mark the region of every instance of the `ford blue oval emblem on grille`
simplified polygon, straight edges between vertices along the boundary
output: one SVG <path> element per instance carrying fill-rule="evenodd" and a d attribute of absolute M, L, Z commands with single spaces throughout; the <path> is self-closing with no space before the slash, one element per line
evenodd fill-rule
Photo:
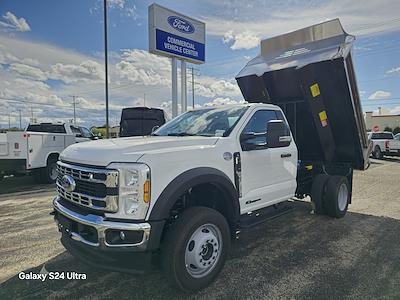
<path fill-rule="evenodd" d="M 61 184 L 64 189 L 68 192 L 72 192 L 74 191 L 76 187 L 76 183 L 73 177 L 69 175 L 64 175 L 61 179 Z"/>
<path fill-rule="evenodd" d="M 175 16 L 171 16 L 167 18 L 169 25 L 173 28 L 181 32 L 189 34 L 194 33 L 195 29 L 193 25 L 188 21 L 182 18 Z"/>

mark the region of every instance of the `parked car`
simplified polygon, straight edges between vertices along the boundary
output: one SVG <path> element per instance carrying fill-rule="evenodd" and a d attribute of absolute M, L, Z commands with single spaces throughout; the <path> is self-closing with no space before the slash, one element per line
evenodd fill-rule
<path fill-rule="evenodd" d="M 369 133 L 369 139 L 373 142 L 372 149 L 372 156 L 377 159 L 381 159 L 385 156 L 400 156 L 400 140 L 395 138 L 392 132 L 381 131 L 383 132 L 373 132 Z"/>
<path fill-rule="evenodd" d="M 161 109 L 156 108 L 140 107 L 134 107 L 130 108 L 124 108 L 121 113 L 120 130 L 119 137 L 139 136 L 143 136 L 150 135 L 154 129 L 159 127 L 166 122 L 166 117 L 165 112 Z"/>
<path fill-rule="evenodd" d="M 209 107 L 187 112 L 160 127 L 150 136 L 124 138 L 72 145 L 61 153 L 58 165 L 57 195 L 53 200 L 54 213 L 62 243 L 69 252 L 91 265 L 116 271 L 141 272 L 152 266 L 161 266 L 165 273 L 165 278 L 174 286 L 186 291 L 196 291 L 210 284 L 222 269 L 228 254 L 231 242 L 243 228 L 250 229 L 261 222 L 283 215 L 291 209 L 288 199 L 310 196 L 315 213 L 341 219 L 345 214 L 351 201 L 353 169 L 364 170 L 368 163 L 368 142 L 351 57 L 351 37 L 344 32 L 338 19 L 261 42 L 261 56 L 249 62 L 236 78 L 247 104 L 219 107 Z M 302 49 L 291 56 L 293 49 Z"/>
<path fill-rule="evenodd" d="M 41 183 L 48 183 L 55 182 L 57 176 L 56 165 L 59 155 L 67 146 L 76 143 L 98 139 L 87 128 L 64 123 L 39 123 L 37 124 L 29 124 L 24 132 L 9 132 L 0 134 L 0 175 L 1 179 L 6 175 L 13 175 L 17 176 L 26 174 L 28 172 L 34 173 L 35 180 Z"/>

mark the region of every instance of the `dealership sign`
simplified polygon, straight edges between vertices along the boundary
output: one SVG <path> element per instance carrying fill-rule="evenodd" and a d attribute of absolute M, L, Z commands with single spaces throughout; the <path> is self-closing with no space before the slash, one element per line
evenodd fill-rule
<path fill-rule="evenodd" d="M 149 8 L 149 51 L 152 53 L 170 57 L 176 57 L 192 63 L 200 64 L 205 62 L 205 23 L 183 15 L 153 3 Z"/>

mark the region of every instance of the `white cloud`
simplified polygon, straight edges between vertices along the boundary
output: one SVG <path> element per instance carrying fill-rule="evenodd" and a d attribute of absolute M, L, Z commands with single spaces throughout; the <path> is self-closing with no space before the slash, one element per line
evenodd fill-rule
<path fill-rule="evenodd" d="M 400 115 L 400 106 L 397 106 L 395 107 L 390 110 L 390 114 Z"/>
<path fill-rule="evenodd" d="M 260 38 L 254 33 L 250 31 L 241 32 L 241 33 L 234 34 L 232 30 L 230 30 L 224 34 L 223 41 L 223 43 L 227 44 L 231 42 L 233 42 L 231 46 L 229 47 L 233 50 L 246 49 L 251 49 L 257 47 L 260 43 Z"/>
<path fill-rule="evenodd" d="M 112 8 L 119 8 L 123 9 L 125 6 L 125 2 L 127 1 L 123 0 L 108 0 L 107 2 L 109 7 Z"/>
<path fill-rule="evenodd" d="M 47 79 L 46 75 L 41 69 L 24 64 L 18 63 L 12 63 L 9 68 L 9 70 L 14 72 L 20 76 L 22 77 L 29 78 L 35 80 L 43 81 Z"/>
<path fill-rule="evenodd" d="M 100 64 L 92 60 L 84 61 L 78 65 L 72 64 L 66 64 L 58 63 L 52 66 L 48 76 L 53 79 L 57 79 L 62 81 L 66 83 L 71 83 L 79 81 L 83 81 L 87 82 L 92 81 L 104 81 L 104 70 Z"/>
<path fill-rule="evenodd" d="M 400 75 L 400 67 L 396 67 L 394 68 L 393 68 L 387 71 L 387 72 L 385 73 L 390 75 L 395 74 Z"/>
<path fill-rule="evenodd" d="M 386 91 L 385 91 L 380 90 L 376 91 L 367 98 L 370 100 L 374 100 L 383 99 L 387 98 L 391 96 L 391 93 Z"/>
<path fill-rule="evenodd" d="M 246 102 L 245 100 L 241 100 L 239 101 L 228 98 L 224 98 L 218 97 L 209 102 L 204 103 L 203 105 L 204 107 L 215 106 L 231 105 L 247 103 Z"/>
<path fill-rule="evenodd" d="M 247 31 L 251 33 L 252 39 L 255 41 L 254 37 L 266 38 L 295 30 L 331 19 L 339 17 L 345 30 L 351 34 L 360 35 L 367 35 L 384 32 L 398 30 L 398 12 L 400 9 L 400 2 L 397 0 L 387 0 L 383 1 L 369 0 L 362 1 L 344 0 L 330 0 L 317 2 L 313 1 L 292 1 L 284 3 L 273 1 L 253 1 L 250 5 L 248 1 L 215 1 L 209 0 L 210 5 L 216 5 L 213 10 L 219 13 L 206 15 L 203 19 L 207 25 L 207 34 L 214 36 L 222 37 L 225 43 L 233 41 L 236 34 L 242 34 Z"/>
<path fill-rule="evenodd" d="M 124 50 L 121 55 L 121 60 L 116 65 L 116 72 L 119 78 L 128 80 L 137 84 L 152 85 L 161 85 L 166 86 L 170 85 L 170 71 L 171 65 L 169 59 L 151 54 L 143 50 L 134 49 L 132 50 Z"/>
<path fill-rule="evenodd" d="M 14 30 L 22 32 L 31 31 L 31 29 L 29 25 L 24 18 L 20 18 L 16 17 L 13 13 L 9 12 L 2 16 L 5 21 L 0 21 L 0 26 L 1 26 L 9 30 Z"/>
<path fill-rule="evenodd" d="M 30 110 L 25 107 L 32 107 L 35 117 L 40 121 L 50 120 L 67 121 L 73 117 L 72 102 L 70 95 L 78 95 L 77 117 L 81 125 L 104 125 L 104 69 L 102 65 L 102 56 L 96 53 L 92 56 L 84 55 L 71 50 L 53 46 L 45 43 L 35 42 L 0 35 L 0 97 L 19 100 L 14 102 L 0 99 L 4 111 L 11 111 L 14 115 L 19 107 L 26 112 L 22 122 L 26 124 L 30 116 Z M 122 108 L 138 105 L 143 105 L 143 96 L 146 92 L 146 105 L 153 107 L 163 106 L 169 111 L 171 95 L 171 64 L 170 59 L 150 54 L 146 51 L 137 49 L 127 49 L 120 52 L 111 52 L 109 59 L 110 121 L 112 125 L 118 123 Z M 239 101 L 242 97 L 235 80 L 230 80 L 202 75 L 196 77 L 195 94 L 196 107 L 203 102 L 209 103 L 218 98 L 224 99 L 216 102 L 228 102 L 228 99 Z M 59 79 L 62 83 L 54 84 L 46 79 Z M 188 85 L 188 102 L 191 103 L 190 83 Z M 0 126 L 8 126 L 9 123 L 0 121 Z"/>

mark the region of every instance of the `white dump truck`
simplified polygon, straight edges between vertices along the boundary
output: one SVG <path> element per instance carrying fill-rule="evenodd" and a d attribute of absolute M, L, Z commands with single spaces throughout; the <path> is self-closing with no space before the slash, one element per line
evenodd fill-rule
<path fill-rule="evenodd" d="M 311 197 L 314 212 L 337 218 L 344 216 L 351 201 L 353 169 L 365 169 L 368 164 L 368 144 L 351 57 L 351 46 L 354 38 L 344 32 L 338 20 L 333 20 L 261 42 L 261 55 L 250 61 L 236 78 L 247 104 L 221 107 L 208 107 L 186 112 L 162 126 L 149 137 L 130 137 L 72 145 L 61 153 L 58 165 L 57 195 L 53 202 L 55 219 L 61 234 L 61 241 L 68 251 L 89 264 L 102 268 L 126 272 L 142 272 L 153 266 L 162 268 L 171 284 L 185 291 L 194 291 L 209 285 L 222 269 L 232 242 L 242 228 L 248 228 L 290 211 L 289 199 Z"/>

